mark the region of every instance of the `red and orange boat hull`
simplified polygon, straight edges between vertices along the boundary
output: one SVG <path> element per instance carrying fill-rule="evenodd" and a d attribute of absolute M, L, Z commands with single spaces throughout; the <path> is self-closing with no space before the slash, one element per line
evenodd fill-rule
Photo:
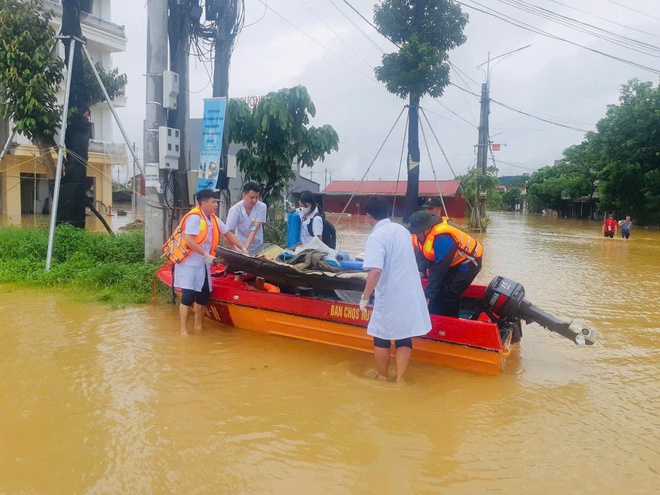
<path fill-rule="evenodd" d="M 362 312 L 356 304 L 260 290 L 244 282 L 228 277 L 214 277 L 212 295 L 206 309 L 206 316 L 213 321 L 243 329 L 347 348 L 369 353 L 373 352 L 373 339 L 365 332 L 371 313 L 370 308 Z M 433 329 L 425 336 L 413 339 L 412 360 L 490 375 L 497 375 L 510 351 L 510 336 L 503 343 L 497 324 L 489 321 L 469 320 L 431 315 Z M 160 280 L 168 286 L 172 285 L 171 267 L 165 266 L 156 273 Z M 485 286 L 472 286 L 464 296 L 478 298 L 482 297 Z"/>

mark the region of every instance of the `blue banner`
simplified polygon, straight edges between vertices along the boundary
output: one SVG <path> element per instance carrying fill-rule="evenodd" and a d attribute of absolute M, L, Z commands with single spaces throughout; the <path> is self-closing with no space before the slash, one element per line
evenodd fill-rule
<path fill-rule="evenodd" d="M 202 133 L 202 139 L 200 153 L 200 161 L 198 171 L 199 175 L 197 184 L 196 193 L 202 189 L 208 189 L 215 190 L 217 185 L 218 178 L 221 172 L 221 166 L 220 162 L 222 149 L 223 135 L 226 114 L 227 102 L 226 96 L 219 98 L 204 99 L 204 109 Z"/>

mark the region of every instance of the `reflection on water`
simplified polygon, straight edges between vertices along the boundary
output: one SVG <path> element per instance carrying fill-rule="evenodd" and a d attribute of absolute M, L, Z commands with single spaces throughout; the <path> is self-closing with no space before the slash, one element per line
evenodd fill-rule
<path fill-rule="evenodd" d="M 498 273 L 523 283 L 529 300 L 560 317 L 577 320 L 602 332 L 599 345 L 581 349 L 535 325 L 527 325 L 521 348 L 512 355 L 502 376 L 488 377 L 413 362 L 408 386 L 399 387 L 370 380 L 371 356 L 346 350 L 210 325 L 203 333 L 181 339 L 176 308 L 170 305 L 111 310 L 106 307 L 72 303 L 62 294 L 6 289 L 0 304 L 3 324 L 0 328 L 0 493 L 101 493 L 354 494 L 595 493 L 655 493 L 660 483 L 659 397 L 660 313 L 657 306 L 660 234 L 633 228 L 631 241 L 603 239 L 595 223 L 497 214 L 487 234 L 478 236 L 485 246 L 485 264 L 478 280 L 485 283 Z M 369 229 L 364 217 L 343 217 L 338 226 L 342 248 L 360 254 Z"/>

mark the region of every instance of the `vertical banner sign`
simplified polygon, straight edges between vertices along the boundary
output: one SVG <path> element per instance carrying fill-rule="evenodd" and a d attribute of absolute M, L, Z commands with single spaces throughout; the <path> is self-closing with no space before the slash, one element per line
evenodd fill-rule
<path fill-rule="evenodd" d="M 202 139 L 200 153 L 200 161 L 198 171 L 199 174 L 197 184 L 196 192 L 205 189 L 215 190 L 221 169 L 220 161 L 222 148 L 223 136 L 227 105 L 227 97 L 204 99 L 204 109 L 202 133 Z"/>

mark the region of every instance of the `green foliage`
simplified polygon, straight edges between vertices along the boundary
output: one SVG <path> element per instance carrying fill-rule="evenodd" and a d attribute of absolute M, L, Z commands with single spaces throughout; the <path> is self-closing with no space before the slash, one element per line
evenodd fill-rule
<path fill-rule="evenodd" d="M 323 161 L 328 154 L 338 150 L 339 139 L 335 130 L 329 125 L 318 127 L 309 126 L 309 116 L 313 117 L 317 112 L 305 86 L 297 86 L 270 93 L 251 110 L 243 100 L 230 100 L 228 108 L 229 130 L 229 140 L 244 146 L 237 154 L 238 167 L 246 174 L 246 180 L 254 180 L 262 185 L 262 195 L 264 202 L 268 203 L 270 196 L 282 194 L 291 179 L 295 177 L 292 167 L 294 161 L 303 166 L 312 167 L 317 160 Z"/>
<path fill-rule="evenodd" d="M 546 167 L 533 174 L 528 183 L 528 191 L 533 211 L 545 208 L 560 210 L 564 202 L 583 196 L 594 197 L 596 192 L 601 193 L 599 208 L 605 211 L 616 211 L 621 215 L 629 214 L 639 223 L 657 223 L 660 218 L 660 86 L 654 87 L 652 83 L 632 80 L 622 87 L 618 105 L 610 105 L 604 118 L 597 123 L 597 132 L 589 133 L 581 144 L 565 149 L 563 161 L 551 167 Z"/>
<path fill-rule="evenodd" d="M 463 30 L 468 20 L 468 16 L 462 12 L 458 5 L 449 0 L 385 0 L 375 7 L 374 20 L 380 31 L 400 47 L 399 52 L 382 55 L 382 66 L 375 68 L 375 74 L 378 80 L 385 83 L 388 91 L 402 98 L 407 98 L 410 94 L 419 97 L 428 94 L 433 97 L 441 96 L 444 89 L 449 83 L 448 51 L 459 46 L 465 42 L 466 38 L 463 34 Z"/>
<path fill-rule="evenodd" d="M 127 78 L 126 74 L 119 74 L 119 71 L 116 67 L 107 72 L 102 63 L 97 60 L 95 67 L 111 100 L 124 96 L 125 89 L 127 82 Z M 105 97 L 96 77 L 86 57 L 83 62 L 85 79 L 84 84 L 86 95 L 84 99 L 89 106 L 106 101 Z"/>
<path fill-rule="evenodd" d="M 52 15 L 44 10 L 40 0 L 0 0 L 0 100 L 4 102 L 0 109 L 3 118 L 9 118 L 13 120 L 18 131 L 33 141 L 38 137 L 47 141 L 52 139 L 60 127 L 61 109 L 57 102 L 57 89 L 62 79 L 63 61 L 51 53 L 55 43 L 55 31 L 48 25 Z"/>
<path fill-rule="evenodd" d="M 269 219 L 264 226 L 264 242 L 270 243 L 279 246 L 286 246 L 287 242 L 286 234 L 287 224 L 283 219 Z"/>
<path fill-rule="evenodd" d="M 521 201 L 521 192 L 517 187 L 513 187 L 502 194 L 502 206 L 508 211 L 514 211 L 516 207 Z"/>
<path fill-rule="evenodd" d="M 461 181 L 461 193 L 467 203 L 466 208 L 467 228 L 471 230 L 476 228 L 480 230 L 486 228 L 489 222 L 487 218 L 479 218 L 479 198 L 478 194 L 482 195 L 486 194 L 487 202 L 490 202 L 489 206 L 494 206 L 495 210 L 501 207 L 499 201 L 499 194 L 496 189 L 499 182 L 497 175 L 498 168 L 489 166 L 486 170 L 486 174 L 482 174 L 480 170 L 475 167 L 466 174 L 456 178 Z M 494 200 L 490 199 L 491 197 L 498 198 Z"/>
<path fill-rule="evenodd" d="M 526 187 L 526 183 L 530 178 L 530 174 L 526 173 L 518 176 L 499 176 L 499 184 L 503 186 L 512 187 Z"/>
<path fill-rule="evenodd" d="M 144 235 L 143 231 L 126 233 L 112 237 L 106 234 L 89 232 L 65 225 L 56 228 L 52 267 L 48 272 L 44 270 L 49 231 L 42 229 L 0 228 L 0 283 L 11 283 L 42 287 L 55 287 L 64 286 L 89 298 L 114 305 L 139 304 L 147 302 L 151 292 L 153 275 L 160 263 L 143 263 Z"/>
<path fill-rule="evenodd" d="M 601 201 L 604 208 L 633 216 L 640 223 L 656 223 L 660 216 L 660 85 L 653 86 L 652 82 L 641 82 L 637 80 L 632 80 L 622 87 L 618 105 L 610 105 L 604 118 L 597 123 L 597 133 L 589 137 L 602 156 L 603 166 L 600 176 L 599 190 L 603 195 Z"/>

